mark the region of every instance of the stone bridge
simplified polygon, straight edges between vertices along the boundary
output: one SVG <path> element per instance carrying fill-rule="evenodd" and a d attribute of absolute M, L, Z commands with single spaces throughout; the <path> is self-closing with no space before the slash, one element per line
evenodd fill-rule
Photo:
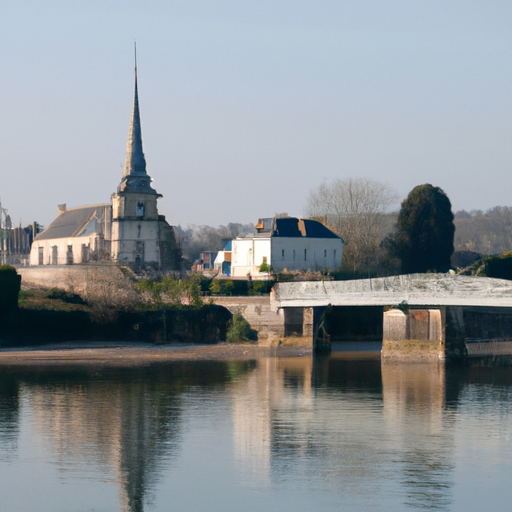
<path fill-rule="evenodd" d="M 431 360 L 458 359 L 475 356 L 502 355 L 512 355 L 512 282 L 506 280 L 445 274 L 415 274 L 363 280 L 279 283 L 275 285 L 270 298 L 270 309 L 281 314 L 283 318 L 283 334 L 294 330 L 309 339 L 316 350 L 329 350 L 329 334 L 322 323 L 329 308 L 352 306 L 382 306 L 383 318 L 383 359 L 424 361 Z"/>

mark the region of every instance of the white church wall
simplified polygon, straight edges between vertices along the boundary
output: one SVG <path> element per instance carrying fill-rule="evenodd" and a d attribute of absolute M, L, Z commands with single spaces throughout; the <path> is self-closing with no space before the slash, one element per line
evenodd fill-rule
<path fill-rule="evenodd" d="M 32 245 L 29 260 L 31 266 L 48 265 L 61 265 L 83 263 L 96 259 L 103 259 L 101 240 L 98 236 L 86 236 L 79 237 L 52 239 L 35 240 Z"/>

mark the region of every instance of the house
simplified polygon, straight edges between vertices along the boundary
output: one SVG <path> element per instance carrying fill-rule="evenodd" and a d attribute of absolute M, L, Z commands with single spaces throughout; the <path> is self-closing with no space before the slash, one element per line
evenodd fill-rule
<path fill-rule="evenodd" d="M 232 240 L 228 240 L 223 250 L 218 252 L 216 257 L 214 261 L 214 269 L 220 274 L 224 275 L 228 277 L 231 276 L 231 267 L 232 245 Z"/>
<path fill-rule="evenodd" d="M 200 253 L 199 257 L 192 266 L 191 270 L 194 272 L 213 270 L 214 266 L 214 262 L 217 256 L 217 251 L 206 251 L 201 253 Z"/>
<path fill-rule="evenodd" d="M 221 262 L 219 257 L 223 257 L 223 262 L 227 261 L 227 252 L 231 260 L 229 272 L 232 277 L 245 277 L 250 276 L 254 278 L 267 276 L 270 266 L 274 272 L 280 272 L 284 270 L 301 270 L 305 271 L 330 270 L 339 268 L 341 264 L 343 245 L 343 239 L 319 222 L 314 220 L 280 216 L 280 217 L 259 219 L 256 228 L 256 234 L 242 235 L 233 240 L 231 244 L 231 251 L 220 251 L 215 262 L 215 268 L 220 268 Z"/>
<path fill-rule="evenodd" d="M 121 181 L 116 191 L 111 197 L 111 203 L 71 208 L 59 204 L 58 211 L 59 215 L 43 232 L 37 235 L 32 244 L 30 256 L 30 265 L 50 265 L 87 263 L 93 261 L 107 261 L 127 265 L 135 269 L 174 270 L 179 268 L 181 260 L 180 251 L 176 241 L 174 230 L 158 212 L 157 201 L 161 196 L 152 186 L 152 178 L 147 174 L 145 157 L 143 152 L 137 81 L 137 69 L 135 66 L 135 91 L 129 131 L 125 165 Z"/>

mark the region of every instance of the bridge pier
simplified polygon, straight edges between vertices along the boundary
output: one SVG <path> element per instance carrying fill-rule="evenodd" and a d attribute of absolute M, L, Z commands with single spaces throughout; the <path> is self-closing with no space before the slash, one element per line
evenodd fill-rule
<path fill-rule="evenodd" d="M 383 320 L 383 334 L 382 359 L 390 361 L 431 362 L 446 359 L 446 308 L 415 309 L 391 309 L 384 311 Z"/>
<path fill-rule="evenodd" d="M 293 308 L 284 308 L 284 338 L 292 336 L 297 340 L 301 339 L 304 345 L 311 347 L 315 353 L 330 353 L 331 349 L 330 337 L 325 328 L 325 316 L 331 307 L 327 306 L 315 307 Z"/>

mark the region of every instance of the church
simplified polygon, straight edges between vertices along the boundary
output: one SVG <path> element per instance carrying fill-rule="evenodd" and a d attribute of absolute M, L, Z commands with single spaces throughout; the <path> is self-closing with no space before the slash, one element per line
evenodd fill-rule
<path fill-rule="evenodd" d="M 130 266 L 136 271 L 149 270 L 162 271 L 179 270 L 181 259 L 181 252 L 176 241 L 174 229 L 169 225 L 164 216 L 158 214 L 157 201 L 161 196 L 152 186 L 152 181 L 146 170 L 146 160 L 143 152 L 137 81 L 137 66 L 135 66 L 135 85 L 134 100 L 129 130 L 125 167 L 121 180 L 116 192 L 112 194 L 110 203 L 68 208 L 63 204 L 58 206 L 58 217 L 42 232 L 37 235 L 32 244 L 30 255 L 30 265 L 66 265 L 109 262 Z"/>

